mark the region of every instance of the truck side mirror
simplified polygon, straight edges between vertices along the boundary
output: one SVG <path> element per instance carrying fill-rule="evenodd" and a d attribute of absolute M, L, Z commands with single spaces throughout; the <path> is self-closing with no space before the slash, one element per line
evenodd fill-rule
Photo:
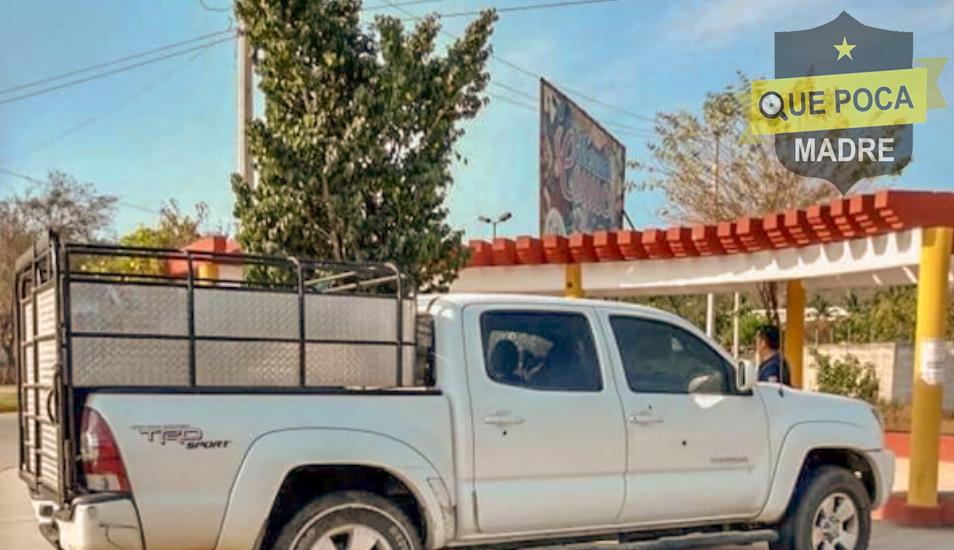
<path fill-rule="evenodd" d="M 756 365 L 752 362 L 748 360 L 739 360 L 737 372 L 738 374 L 738 388 L 740 392 L 747 393 L 752 391 L 758 380 L 758 374 Z"/>

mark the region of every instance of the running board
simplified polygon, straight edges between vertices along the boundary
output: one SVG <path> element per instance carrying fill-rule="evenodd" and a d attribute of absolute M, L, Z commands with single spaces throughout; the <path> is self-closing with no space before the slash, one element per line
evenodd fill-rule
<path fill-rule="evenodd" d="M 702 533 L 674 536 L 667 536 L 652 540 L 622 543 L 615 545 L 572 546 L 572 550 L 680 550 L 690 548 L 694 548 L 729 545 L 745 545 L 760 542 L 777 542 L 779 538 L 778 532 L 770 529 L 742 531 L 727 531 L 712 533 Z"/>

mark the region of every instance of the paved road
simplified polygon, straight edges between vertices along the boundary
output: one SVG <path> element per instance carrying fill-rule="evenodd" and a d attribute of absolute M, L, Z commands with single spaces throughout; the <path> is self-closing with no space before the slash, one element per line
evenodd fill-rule
<path fill-rule="evenodd" d="M 0 548 L 14 550 L 50 550 L 51 546 L 43 539 L 37 530 L 26 491 L 17 475 L 17 442 L 18 434 L 16 414 L 0 413 Z M 954 529 L 922 530 L 899 528 L 884 522 L 874 522 L 874 532 L 869 550 L 950 550 L 954 534 Z M 757 544 L 743 547 L 724 547 L 716 550 L 767 550 L 767 544 Z M 608 546 L 606 550 L 612 550 L 613 546 Z"/>
<path fill-rule="evenodd" d="M 48 550 L 52 547 L 42 537 L 37 530 L 27 493 L 18 476 L 17 470 L 18 462 L 18 429 L 16 413 L 0 413 L 0 540 L 4 549 L 19 550 Z"/>

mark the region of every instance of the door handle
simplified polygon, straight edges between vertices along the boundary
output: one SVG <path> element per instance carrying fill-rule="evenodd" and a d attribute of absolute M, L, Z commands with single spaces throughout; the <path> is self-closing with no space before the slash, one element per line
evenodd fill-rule
<path fill-rule="evenodd" d="M 664 418 L 652 412 L 641 412 L 628 417 L 630 423 L 644 425 L 662 423 Z"/>
<path fill-rule="evenodd" d="M 524 420 L 522 417 L 516 416 L 506 413 L 498 413 L 484 417 L 484 423 L 492 425 L 503 426 L 523 424 Z"/>

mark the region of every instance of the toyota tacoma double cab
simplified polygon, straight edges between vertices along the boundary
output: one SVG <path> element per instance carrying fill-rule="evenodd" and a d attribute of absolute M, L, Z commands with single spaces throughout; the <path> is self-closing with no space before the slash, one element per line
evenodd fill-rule
<path fill-rule="evenodd" d="M 31 492 L 40 529 L 53 545 L 66 550 L 412 550 L 481 546 L 502 548 L 616 542 L 621 550 L 767 542 L 776 550 L 866 550 L 871 532 L 870 510 L 884 503 L 893 484 L 894 466 L 876 410 L 864 402 L 757 382 L 754 366 L 737 363 L 716 343 L 679 316 L 623 303 L 510 295 L 416 295 L 395 266 L 61 243 L 54 238 L 38 243 L 17 262 L 17 354 L 21 408 L 20 474 Z"/>

